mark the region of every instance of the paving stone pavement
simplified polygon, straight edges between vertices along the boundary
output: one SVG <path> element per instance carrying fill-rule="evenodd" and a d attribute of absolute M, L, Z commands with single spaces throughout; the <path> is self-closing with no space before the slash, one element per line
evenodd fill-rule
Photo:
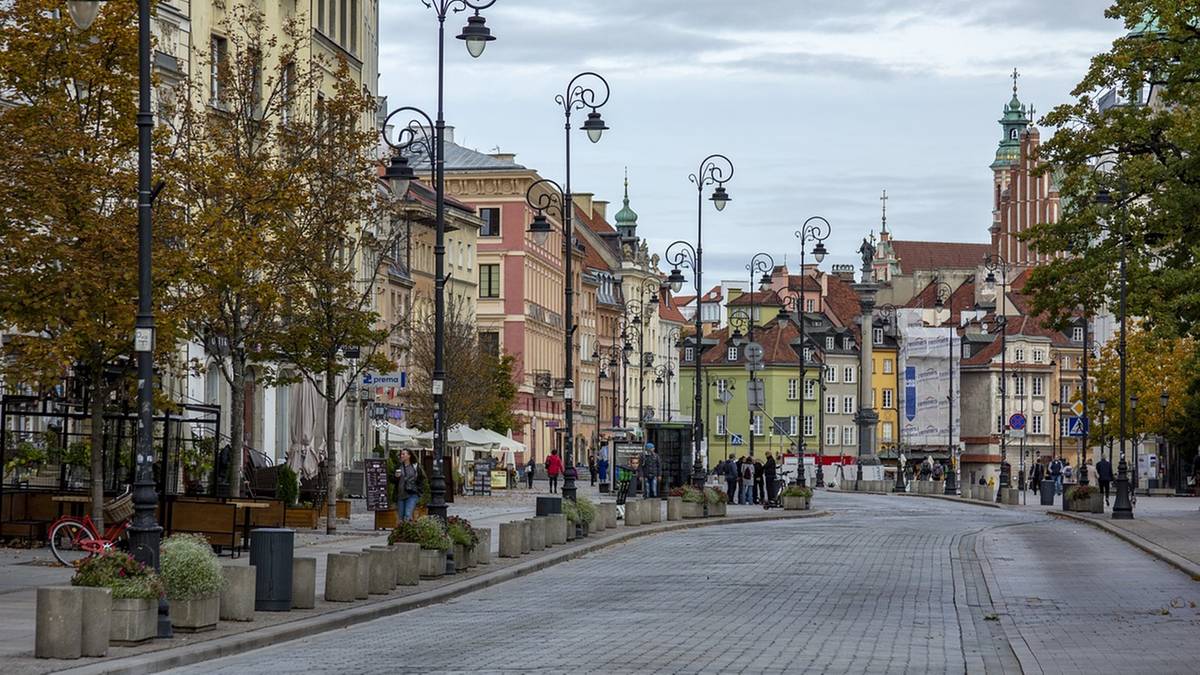
<path fill-rule="evenodd" d="M 833 518 L 697 529 L 638 540 L 455 600 L 302 641 L 199 664 L 178 673 L 373 672 L 780 673 L 1074 672 L 1195 673 L 1194 638 L 1200 625 L 1200 584 L 1095 528 L 1016 510 L 985 509 L 936 500 L 901 500 L 894 497 L 820 493 L 818 505 L 836 511 Z"/>

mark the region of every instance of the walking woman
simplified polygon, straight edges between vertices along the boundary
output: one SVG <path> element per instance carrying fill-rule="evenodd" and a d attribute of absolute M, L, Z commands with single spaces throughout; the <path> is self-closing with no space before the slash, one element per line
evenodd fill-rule
<path fill-rule="evenodd" d="M 549 479 L 550 492 L 553 493 L 557 492 L 558 479 L 563 471 L 563 463 L 558 454 L 558 450 L 554 449 L 546 461 L 546 469 Z"/>
<path fill-rule="evenodd" d="M 395 472 L 397 484 L 397 504 L 399 521 L 413 520 L 415 514 L 415 510 L 424 488 L 424 476 L 413 455 L 408 449 L 400 450 L 400 465 Z"/>
<path fill-rule="evenodd" d="M 532 490 L 533 489 L 536 464 L 532 456 L 525 462 L 524 471 L 528 489 Z"/>

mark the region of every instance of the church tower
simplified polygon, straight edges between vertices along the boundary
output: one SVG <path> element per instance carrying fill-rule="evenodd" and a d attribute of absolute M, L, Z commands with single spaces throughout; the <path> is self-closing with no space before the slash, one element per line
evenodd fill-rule
<path fill-rule="evenodd" d="M 638 215 L 630 207 L 628 172 L 626 168 L 624 187 L 623 207 L 615 216 L 616 228 L 620 236 L 620 240 L 622 244 L 629 243 L 636 243 L 638 239 L 637 232 L 637 225 Z"/>
<path fill-rule="evenodd" d="M 991 231 L 993 238 L 999 233 L 1002 196 L 1010 190 L 1010 169 L 1019 163 L 1021 152 L 1021 141 L 1031 122 L 1032 111 L 1027 112 L 1025 107 L 1018 98 L 1018 71 L 1014 69 L 1012 75 L 1013 84 L 1012 89 L 1013 94 L 1009 103 L 1004 107 L 1002 118 L 997 122 L 1002 126 L 1003 134 L 993 162 L 990 166 L 994 173 L 993 216 Z"/>

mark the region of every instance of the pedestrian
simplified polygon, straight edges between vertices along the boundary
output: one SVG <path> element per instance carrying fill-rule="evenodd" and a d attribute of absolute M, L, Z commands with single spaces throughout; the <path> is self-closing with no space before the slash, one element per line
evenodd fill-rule
<path fill-rule="evenodd" d="M 1055 494 L 1059 496 L 1062 492 L 1062 487 L 1063 477 L 1062 473 L 1063 469 L 1063 463 L 1060 458 L 1055 457 L 1051 462 L 1049 467 L 1051 480 L 1053 480 L 1055 484 Z"/>
<path fill-rule="evenodd" d="M 532 490 L 534 485 L 534 480 L 536 467 L 536 463 L 532 456 L 526 462 L 524 468 L 525 476 L 527 484 L 527 488 Z"/>
<path fill-rule="evenodd" d="M 753 459 L 753 503 L 758 504 L 762 503 L 765 497 L 764 482 L 764 467 L 761 460 L 757 459 Z"/>
<path fill-rule="evenodd" d="M 558 450 L 554 448 L 546 461 L 546 470 L 549 480 L 550 491 L 552 494 L 557 492 L 558 478 L 561 474 L 563 469 L 563 464 L 561 459 L 558 454 Z"/>
<path fill-rule="evenodd" d="M 1041 461 L 1036 461 L 1031 470 L 1031 476 L 1032 490 L 1036 496 L 1039 492 L 1040 484 L 1044 477 L 1045 473 L 1045 468 Z"/>
<path fill-rule="evenodd" d="M 932 479 L 935 481 L 941 481 L 943 478 L 943 468 L 940 463 L 936 463 L 933 467 L 932 472 Z"/>
<path fill-rule="evenodd" d="M 727 498 L 728 504 L 733 504 L 740 500 L 740 496 L 737 492 L 738 476 L 737 464 L 734 455 L 730 455 L 729 458 L 720 464 L 721 474 L 725 480 L 727 488 Z"/>
<path fill-rule="evenodd" d="M 598 474 L 598 467 L 596 458 L 594 454 L 589 454 L 588 461 L 588 466 L 591 485 L 596 486 Z"/>
<path fill-rule="evenodd" d="M 770 504 L 774 501 L 777 485 L 777 465 L 771 452 L 766 453 L 766 461 L 764 465 L 764 474 L 766 493 L 766 498 L 764 501 L 764 508 L 770 508 Z"/>
<path fill-rule="evenodd" d="M 424 476 L 422 471 L 416 463 L 413 455 L 408 449 L 401 449 L 400 454 L 400 464 L 395 471 L 397 507 L 398 511 L 397 517 L 401 521 L 408 521 L 414 518 L 416 507 L 424 489 Z"/>
<path fill-rule="evenodd" d="M 653 443 L 646 443 L 646 449 L 643 455 L 641 463 L 644 489 L 643 496 L 647 498 L 651 498 L 658 497 L 657 486 L 658 488 L 658 476 L 660 468 L 660 461 Z"/>
<path fill-rule="evenodd" d="M 600 482 L 607 483 L 609 478 L 609 462 L 606 456 L 602 455 L 597 462 L 597 470 L 600 477 Z"/>
<path fill-rule="evenodd" d="M 755 477 L 756 468 L 753 462 L 748 458 L 743 457 L 741 465 L 741 504 L 746 505 L 754 503 L 754 492 L 756 484 Z"/>
<path fill-rule="evenodd" d="M 1070 467 L 1069 460 L 1063 459 L 1063 468 L 1062 472 L 1063 476 L 1063 480 L 1068 482 L 1073 479 L 1074 475 L 1073 467 Z"/>
<path fill-rule="evenodd" d="M 1104 495 L 1105 505 L 1109 505 L 1110 489 L 1111 483 L 1113 479 L 1113 473 L 1111 464 L 1105 456 L 1101 454 L 1100 460 L 1095 464 L 1095 468 L 1100 492 Z"/>

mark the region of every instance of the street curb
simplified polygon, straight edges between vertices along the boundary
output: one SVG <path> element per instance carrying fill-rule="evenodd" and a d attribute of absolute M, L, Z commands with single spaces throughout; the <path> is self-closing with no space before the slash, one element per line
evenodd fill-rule
<path fill-rule="evenodd" d="M 442 603 L 467 594 L 522 577 L 558 564 L 567 562 L 614 545 L 651 535 L 712 526 L 822 517 L 831 515 L 830 511 L 786 512 L 781 511 L 775 514 L 711 518 L 663 523 L 654 527 L 626 530 L 589 542 L 526 561 L 453 584 L 403 597 L 330 612 L 321 615 L 181 647 L 125 657 L 58 671 L 75 675 L 138 675 L 153 673 L 245 652 L 343 628 L 431 605 Z"/>
<path fill-rule="evenodd" d="M 910 497 L 938 499 L 955 503 L 1002 509 L 1006 508 L 1006 505 L 995 503 L 976 500 L 966 499 L 957 496 L 941 495 L 906 493 L 889 493 L 894 495 Z"/>
<path fill-rule="evenodd" d="M 1055 517 L 1089 524 L 1109 533 L 1188 575 L 1194 581 L 1200 581 L 1200 565 L 1191 561 L 1140 536 L 1104 522 L 1097 520 L 1058 510 L 1051 510 L 1046 513 Z"/>

